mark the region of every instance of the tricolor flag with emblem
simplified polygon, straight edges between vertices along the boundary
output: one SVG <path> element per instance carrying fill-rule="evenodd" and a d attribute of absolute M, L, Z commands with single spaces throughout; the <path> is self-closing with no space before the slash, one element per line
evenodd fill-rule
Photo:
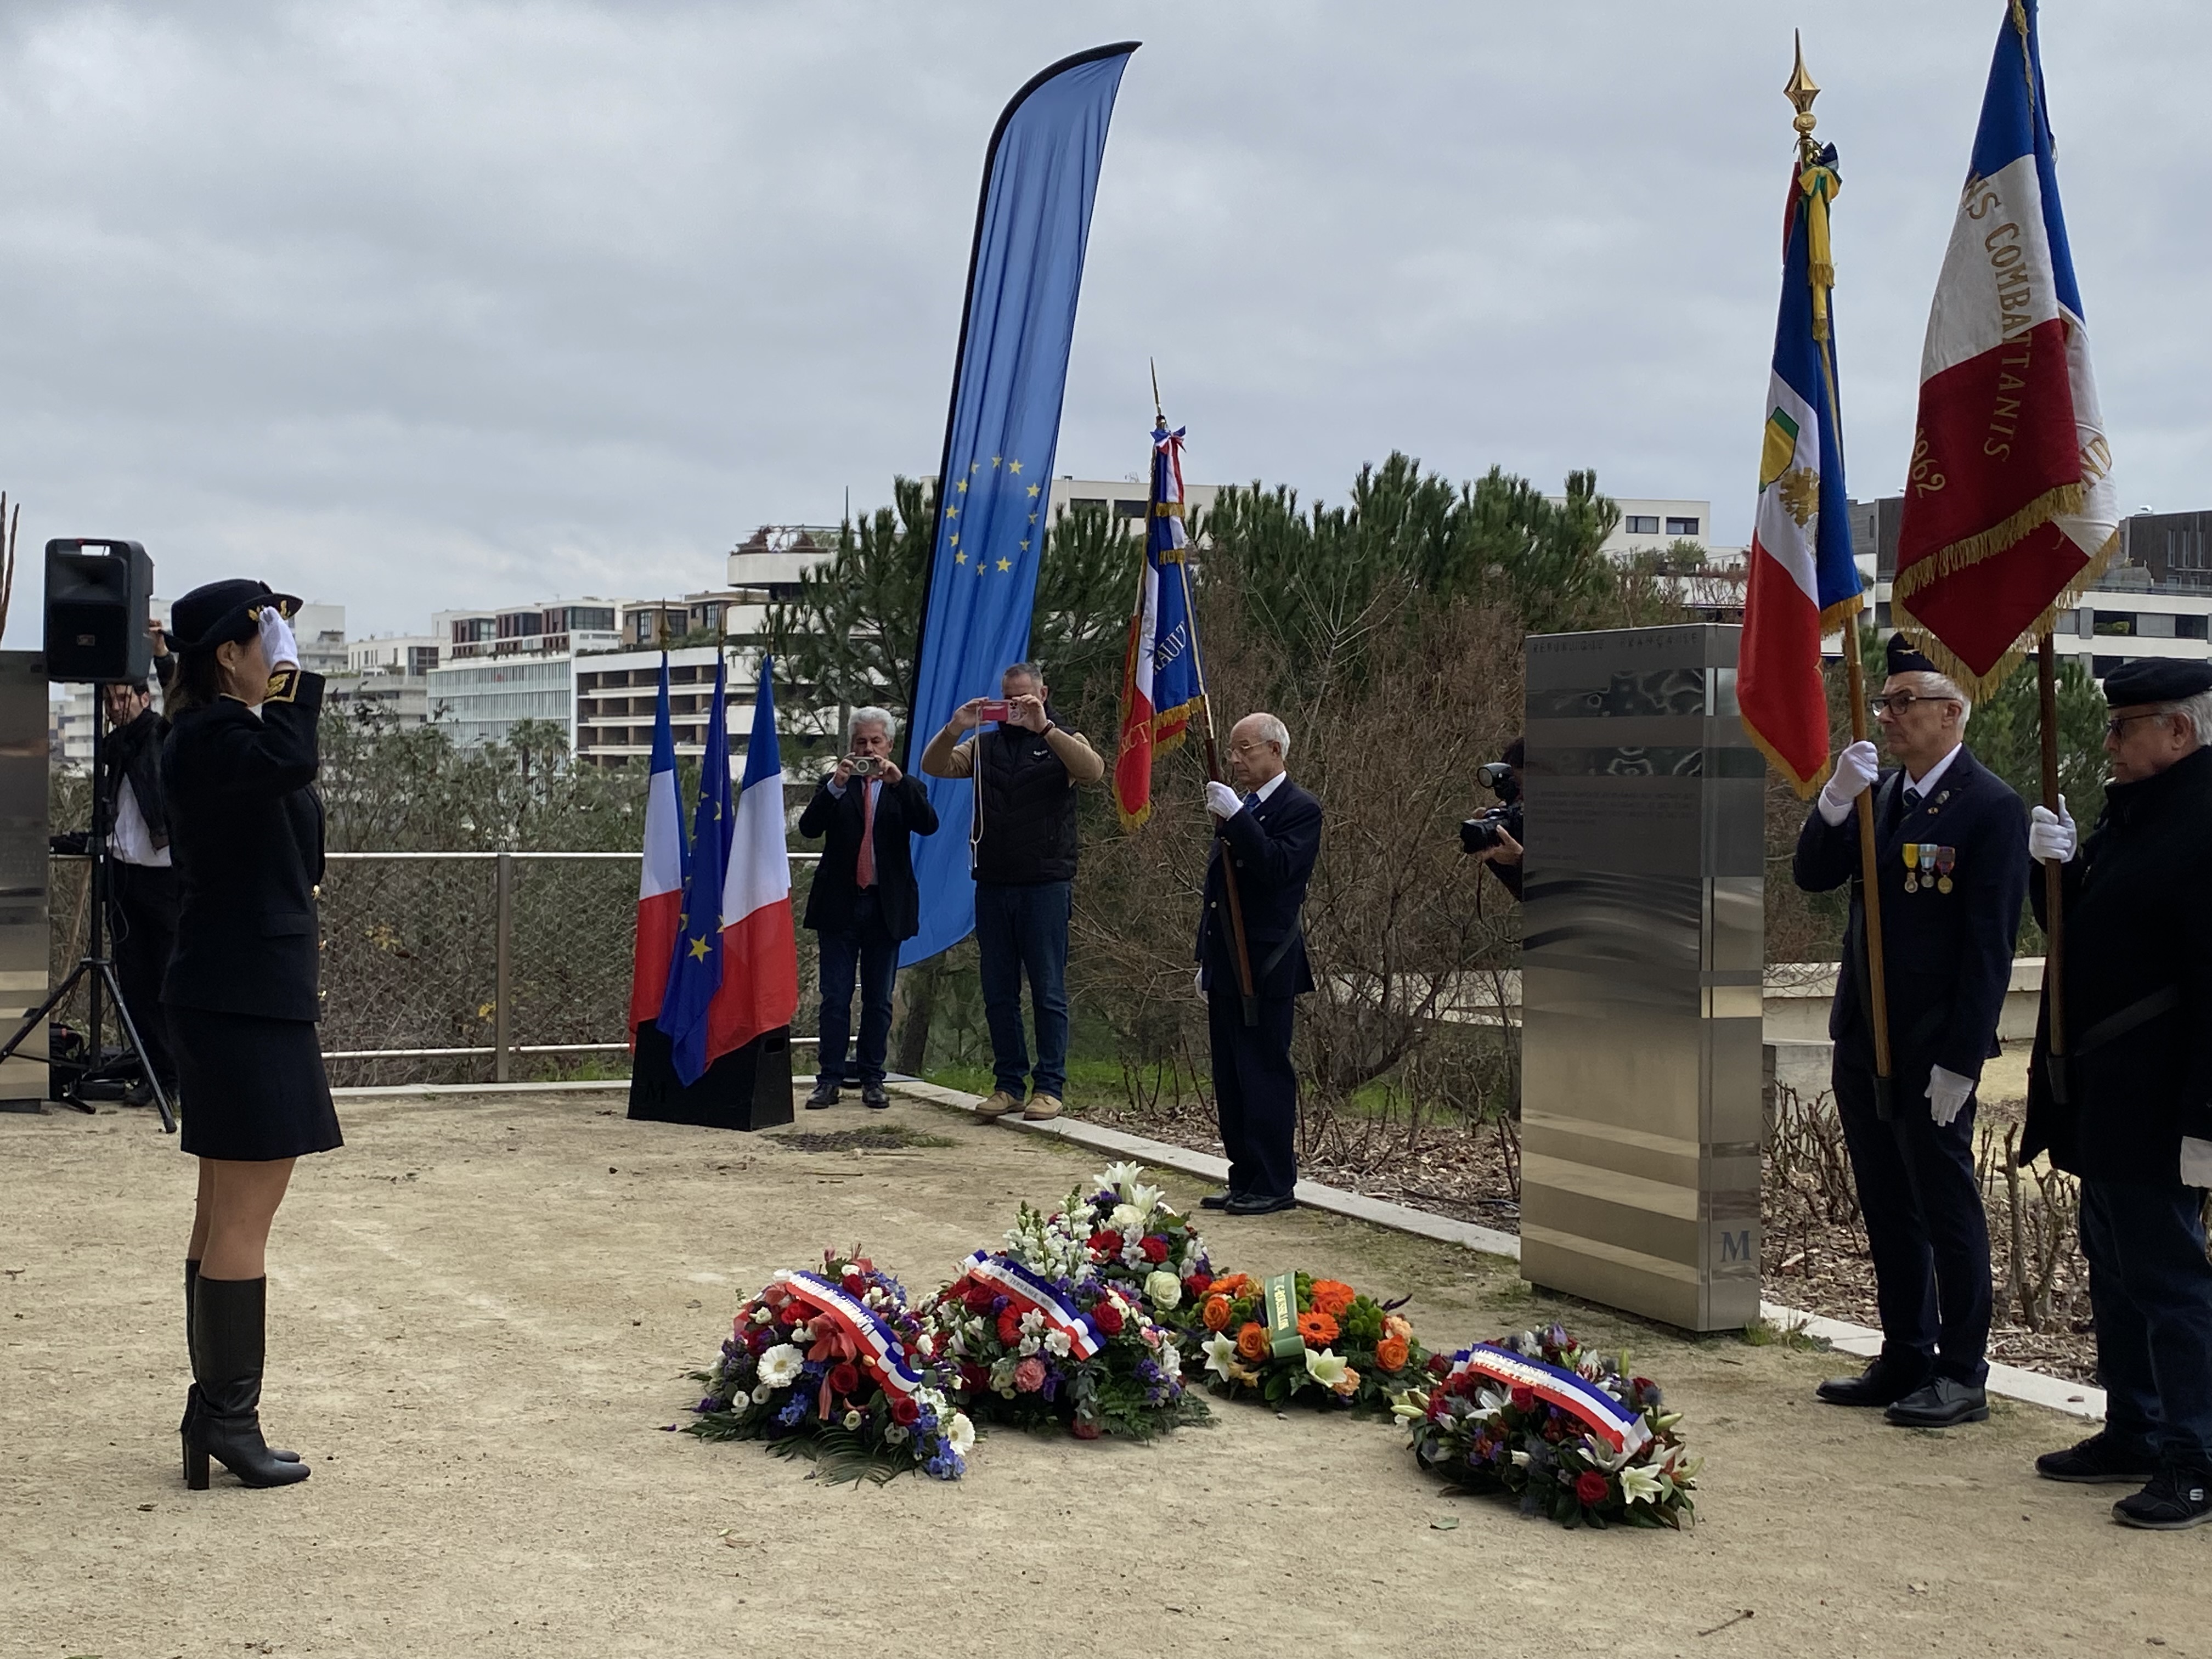
<path fill-rule="evenodd" d="M 694 1085 L 708 1068 L 708 1012 L 722 984 L 723 945 L 721 915 L 725 861 L 731 838 L 730 786 L 726 716 L 726 665 L 719 657 L 691 836 L 691 857 L 684 887 L 676 950 L 657 1026 L 670 1042 L 672 1067 L 684 1086 Z"/>
<path fill-rule="evenodd" d="M 1184 555 L 1188 545 L 1182 464 L 1183 428 L 1168 432 L 1164 422 L 1152 433 L 1154 450 L 1141 588 L 1131 624 L 1124 677 L 1121 729 L 1115 770 L 1115 805 L 1124 828 L 1135 829 L 1150 817 L 1153 758 L 1181 744 L 1203 695 Z"/>
<path fill-rule="evenodd" d="M 709 1064 L 763 1034 L 789 1025 L 798 1006 L 799 983 L 781 761 L 771 680 L 773 659 L 764 655 L 759 668 L 752 725 L 726 860 L 721 902 L 721 981 L 708 1011 L 706 1054 Z"/>
<path fill-rule="evenodd" d="M 1900 524 L 1893 610 L 1901 628 L 1972 697 L 1986 696 L 2093 582 L 2118 550 L 2119 517 L 2082 311 L 2061 208 L 2033 0 L 2009 0 L 1991 65 L 1972 155 L 1924 339 L 1919 409 Z"/>
<path fill-rule="evenodd" d="M 1802 798 L 1818 789 L 1829 771 L 1829 726 L 1821 653 L 1822 635 L 1854 616 L 1862 606 L 1862 581 L 1852 556 L 1836 378 L 1828 212 L 1840 188 L 1832 145 L 1802 156 L 1790 184 L 1784 227 L 1784 277 L 1763 441 L 1737 684 L 1741 717 L 1749 736 Z"/>
<path fill-rule="evenodd" d="M 655 722 L 646 799 L 643 859 L 639 892 L 629 1025 L 633 1048 L 638 1025 L 657 1018 L 664 1000 L 678 933 L 689 853 L 683 835 L 671 714 L 668 657 L 664 651 L 660 664 Z"/>

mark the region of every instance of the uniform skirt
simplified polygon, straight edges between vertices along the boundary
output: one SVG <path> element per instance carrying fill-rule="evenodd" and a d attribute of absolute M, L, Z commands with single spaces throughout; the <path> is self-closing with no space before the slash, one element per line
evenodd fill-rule
<path fill-rule="evenodd" d="M 181 1150 L 194 1156 L 234 1161 L 275 1161 L 337 1148 L 343 1143 L 327 1080 L 316 1024 L 169 1005 L 166 1008 L 178 1077 Z"/>

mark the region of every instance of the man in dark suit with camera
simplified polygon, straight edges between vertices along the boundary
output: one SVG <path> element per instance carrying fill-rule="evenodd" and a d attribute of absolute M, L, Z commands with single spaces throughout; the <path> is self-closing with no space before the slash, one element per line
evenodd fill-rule
<path fill-rule="evenodd" d="M 854 1069 L 864 1105 L 879 1109 L 890 1105 L 884 1081 L 899 945 L 918 931 L 918 890 L 911 864 L 909 835 L 932 835 L 939 823 L 920 780 L 903 775 L 890 758 L 896 720 L 884 708 L 866 708 L 854 711 L 848 724 L 848 754 L 823 778 L 799 819 L 801 836 L 828 836 L 808 899 L 803 924 L 817 933 L 820 988 L 818 1081 L 805 1104 L 817 1109 L 836 1104 L 842 1081 L 856 980 L 862 1010 Z"/>
<path fill-rule="evenodd" d="M 1876 1276 L 1884 1349 L 1862 1375 L 1823 1382 L 1817 1393 L 1828 1404 L 1882 1407 L 1896 1426 L 1947 1427 L 1987 1419 L 1985 1347 L 1992 1310 L 1988 1233 L 1974 1163 L 1974 1092 L 1984 1059 L 1993 1054 L 2027 881 L 2027 818 L 2021 799 L 1962 745 L 1970 705 L 1957 686 L 1898 635 L 1890 641 L 1884 690 L 1870 700 L 1895 768 L 1882 771 L 1872 742 L 1846 746 L 1801 832 L 1793 869 L 1797 885 L 1812 892 L 1851 884 L 1850 917 L 1831 1020 L 1833 1084 Z M 1893 1092 L 1886 1114 L 1877 1097 L 1856 800 L 1873 787 Z"/>
<path fill-rule="evenodd" d="M 1245 795 L 1221 782 L 1207 783 L 1208 805 L 1218 822 L 1207 870 L 1197 951 L 1200 987 L 1207 999 L 1213 1079 L 1221 1137 L 1231 1164 L 1227 1191 L 1203 1198 L 1201 1205 L 1237 1215 L 1265 1214 L 1295 1206 L 1297 1079 L 1291 1055 L 1296 996 L 1314 989 L 1299 915 L 1321 844 L 1322 812 L 1319 800 L 1289 779 L 1285 769 L 1291 738 L 1281 720 L 1261 712 L 1238 721 L 1230 738 L 1230 771 Z M 1228 888 L 1232 872 L 1242 913 L 1255 994 L 1250 1023 L 1241 986 Z"/>

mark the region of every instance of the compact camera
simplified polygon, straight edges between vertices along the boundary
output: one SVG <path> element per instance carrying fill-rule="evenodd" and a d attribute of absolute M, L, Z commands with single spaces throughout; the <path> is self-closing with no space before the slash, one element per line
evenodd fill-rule
<path fill-rule="evenodd" d="M 848 757 L 846 763 L 848 769 L 848 775 L 854 778 L 866 779 L 883 776 L 886 763 L 883 757 L 872 756 Z"/>
<path fill-rule="evenodd" d="M 980 705 L 977 716 L 979 721 L 1008 722 L 1012 718 L 1010 703 L 1004 700 L 984 700 Z"/>

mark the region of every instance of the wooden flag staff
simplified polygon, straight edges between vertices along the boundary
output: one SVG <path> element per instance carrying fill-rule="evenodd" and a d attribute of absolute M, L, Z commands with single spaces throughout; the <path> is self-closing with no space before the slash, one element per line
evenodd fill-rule
<path fill-rule="evenodd" d="M 1868 1008 L 1874 1042 L 1875 1103 L 1878 1118 L 1887 1121 L 1893 1115 L 1893 1073 L 1888 1024 L 1875 812 L 1875 787 L 1862 789 L 1856 801 L 1861 855 L 1861 887 Z M 1811 136 L 1818 121 L 1811 108 L 1820 89 L 1804 68 L 1800 36 L 1796 38 L 1795 69 L 1784 91 L 1797 112 L 1792 124 L 1799 137 L 1801 171 L 1819 165 L 1820 152 Z M 1843 647 L 1853 742 L 1868 740 L 1869 707 L 1860 647 L 1858 616 L 1855 613 L 1843 620 Z M 1814 329 L 1831 413 L 1839 418 L 1839 400 L 1833 371 L 1823 276 L 1832 283 L 1832 267 L 1808 258 L 1808 280 L 1813 283 Z"/>
<path fill-rule="evenodd" d="M 2065 1059 L 2066 1049 L 2061 975 L 2063 951 L 2063 865 L 2054 859 L 2042 864 L 2045 889 L 2045 954 L 2043 979 L 2045 992 L 2046 1083 L 2054 1103 L 2063 1105 L 2069 1100 Z M 2041 783 L 2044 805 L 2056 816 L 2061 810 L 2057 754 L 2057 659 L 2051 634 L 2046 630 L 2039 641 L 2038 657 Z"/>
<path fill-rule="evenodd" d="M 1229 908 L 1234 959 L 1243 1023 L 1249 1029 L 1259 1024 L 1259 1007 L 1235 865 L 1217 830 L 1213 837 L 1213 847 L 1220 850 L 1224 896 Z M 1189 620 L 1193 660 L 1204 722 L 1203 753 L 1208 781 L 1226 782 L 1218 757 L 1217 735 L 1193 607 L 1187 556 L 1176 561 L 1178 577 L 1183 586 L 1184 614 Z M 1158 385 L 1156 362 L 1150 363 L 1156 409 L 1156 433 L 1164 434 L 1167 429 Z M 1150 508 L 1156 512 L 1160 504 L 1156 499 L 1150 501 Z M 1156 469 L 1148 465 L 1148 476 L 1155 476 Z"/>

